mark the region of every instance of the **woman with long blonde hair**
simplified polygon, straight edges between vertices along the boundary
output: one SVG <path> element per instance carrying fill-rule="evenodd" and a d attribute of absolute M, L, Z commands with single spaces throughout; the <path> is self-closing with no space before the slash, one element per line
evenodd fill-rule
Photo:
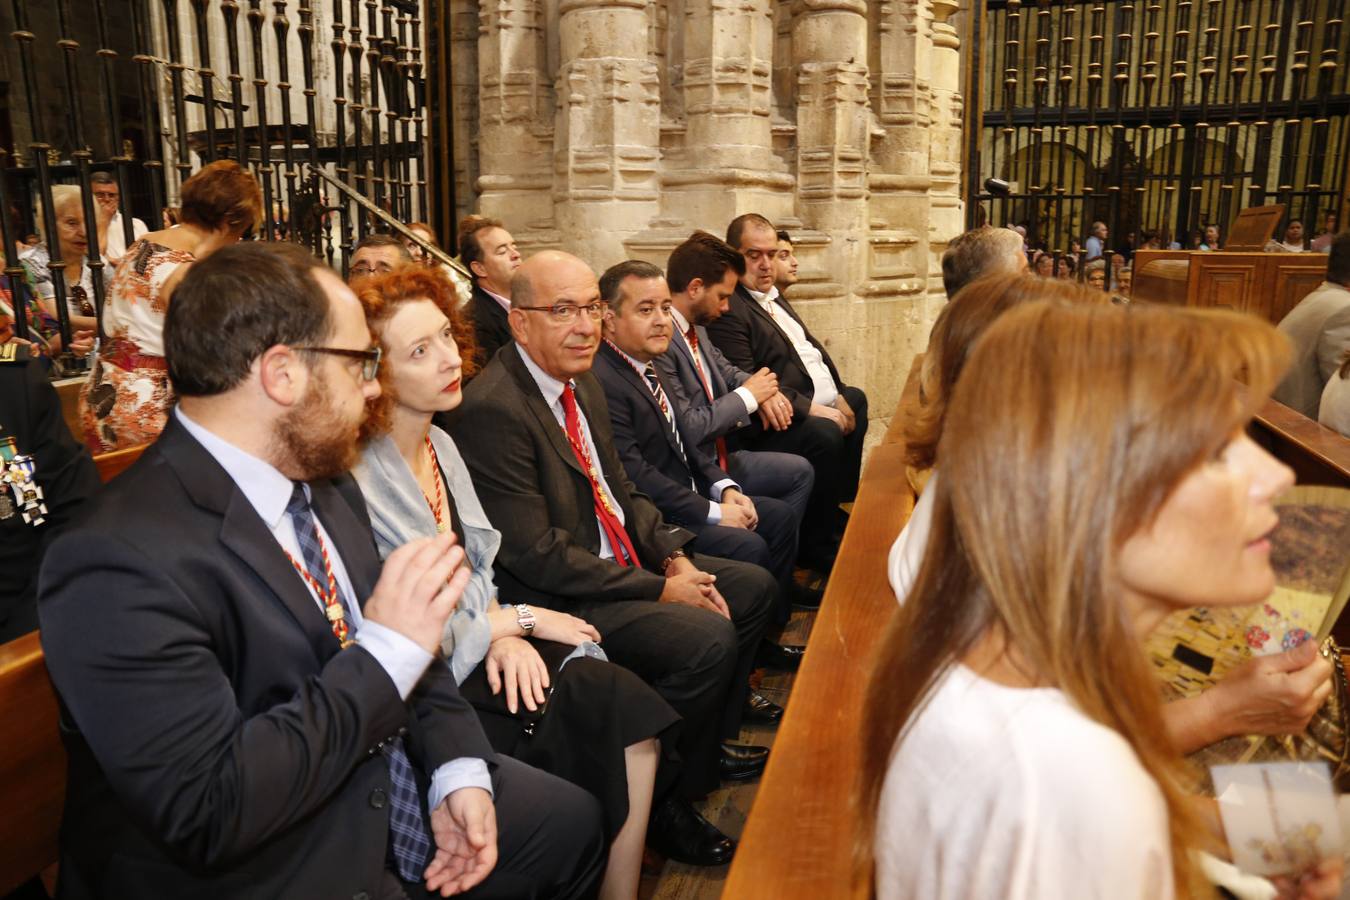
<path fill-rule="evenodd" d="M 1189 803 L 1178 752 L 1164 724 L 1156 681 L 1141 642 L 1167 612 L 1186 607 L 1257 603 L 1274 587 L 1266 538 L 1277 522 L 1271 501 L 1293 482 L 1290 471 L 1247 438 L 1242 428 L 1283 371 L 1288 346 L 1272 327 L 1253 318 L 1226 312 L 1032 302 L 1003 313 L 978 340 L 950 396 L 937 449 L 943 476 L 935 483 L 931 532 L 914 587 L 886 630 L 869 690 L 859 787 L 859 875 L 873 881 L 878 897 L 1188 897 L 1198 882 L 1190 850 L 1203 846 L 1203 831 Z"/>

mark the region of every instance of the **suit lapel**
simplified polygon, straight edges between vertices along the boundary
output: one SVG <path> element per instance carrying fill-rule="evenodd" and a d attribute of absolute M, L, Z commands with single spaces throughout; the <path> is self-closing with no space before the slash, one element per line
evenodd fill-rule
<path fill-rule="evenodd" d="M 279 543 L 266 527 L 247 498 L 236 488 L 225 512 L 220 534 L 221 542 L 255 572 L 260 579 L 288 611 L 309 640 L 318 661 L 324 661 L 339 649 L 338 643 L 323 613 Z"/>
<path fill-rule="evenodd" d="M 703 368 L 708 378 L 708 382 L 713 394 L 708 398 L 710 402 L 714 402 L 719 397 L 727 392 L 729 388 L 718 369 L 711 362 L 711 354 L 704 353 L 704 358 L 709 364 Z M 711 346 L 710 338 L 705 326 L 695 326 L 701 346 Z M 703 379 L 699 379 L 701 384 Z"/>
<path fill-rule="evenodd" d="M 520 354 L 514 343 L 503 347 L 499 357 L 517 383 L 522 392 L 526 406 L 539 423 L 554 449 L 564 462 L 584 478 L 590 479 L 577 459 L 564 430 L 558 423 L 530 373 L 520 358 Z"/>
<path fill-rule="evenodd" d="M 638 373 L 628 361 L 624 359 L 607 344 L 601 343 L 600 353 L 604 355 L 605 360 L 629 385 L 631 390 L 635 391 L 644 399 L 656 418 L 657 426 L 665 437 L 672 450 L 679 455 L 680 449 L 675 443 L 674 437 L 659 403 L 647 384 L 644 377 Z"/>
<path fill-rule="evenodd" d="M 156 445 L 188 494 L 198 506 L 221 516 L 220 542 L 256 573 L 262 583 L 287 610 L 309 640 L 318 660 L 323 661 L 337 651 L 338 646 L 326 619 L 281 547 L 242 492 L 210 453 L 196 441 L 178 421 L 175 414 L 170 413 L 165 431 Z"/>
<path fill-rule="evenodd" d="M 700 392 L 704 393 L 710 403 L 715 400 L 715 388 L 711 380 L 711 373 L 709 373 L 708 386 L 705 387 L 704 379 L 699 375 L 699 365 L 692 349 L 688 344 L 687 339 L 682 333 L 677 341 L 672 336 L 672 343 L 677 347 L 676 351 L 683 359 L 686 365 L 690 368 L 693 379 Z M 706 331 L 695 325 L 697 337 L 700 343 L 706 339 Z M 714 395 L 709 394 L 708 387 L 714 387 Z"/>
<path fill-rule="evenodd" d="M 330 482 L 310 482 L 312 506 L 325 530 L 333 540 L 355 594 L 351 601 L 360 604 L 371 595 L 374 586 L 371 580 L 380 567 L 369 526 L 360 521 L 356 514 Z"/>

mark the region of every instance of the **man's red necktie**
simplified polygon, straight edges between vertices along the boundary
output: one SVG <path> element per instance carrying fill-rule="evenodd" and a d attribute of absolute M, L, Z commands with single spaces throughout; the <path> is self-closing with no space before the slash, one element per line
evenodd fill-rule
<path fill-rule="evenodd" d="M 565 429 L 569 443 L 579 463 L 591 483 L 595 514 L 608 540 L 616 562 L 622 566 L 638 564 L 638 556 L 625 529 L 601 484 L 599 474 L 581 434 L 579 415 L 573 387 L 569 384 L 564 387 L 561 399 L 564 412 Z"/>
<path fill-rule="evenodd" d="M 715 401 L 709 380 L 703 368 L 699 351 L 699 341 L 695 326 L 691 325 L 685 333 L 686 339 L 691 349 L 696 369 L 710 402 Z M 728 472 L 728 460 L 727 445 L 724 437 L 718 436 L 715 440 L 719 466 L 724 472 Z"/>

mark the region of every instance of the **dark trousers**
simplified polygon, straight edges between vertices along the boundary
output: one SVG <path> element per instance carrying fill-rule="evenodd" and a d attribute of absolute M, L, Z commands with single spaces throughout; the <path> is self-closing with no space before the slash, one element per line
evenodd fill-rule
<path fill-rule="evenodd" d="M 701 569 L 716 576 L 716 586 L 731 610 L 731 622 L 710 611 L 685 605 L 635 600 L 624 602 L 591 601 L 571 604 L 567 611 L 588 620 L 601 633 L 601 644 L 610 660 L 629 669 L 648 683 L 682 716 L 684 723 L 677 748 L 684 763 L 679 782 L 679 791 L 690 800 L 702 797 L 718 785 L 719 741 L 737 736 L 755 653 L 767 625 L 777 588 L 770 573 L 758 566 L 696 554 L 692 561 Z"/>
<path fill-rule="evenodd" d="M 798 531 L 802 527 L 815 480 L 813 467 L 810 462 L 798 454 L 764 451 L 737 450 L 728 456 L 728 473 L 741 487 L 747 495 L 770 497 L 785 502 L 793 510 Z"/>
<path fill-rule="evenodd" d="M 516 900 L 520 898 L 587 898 L 595 896 L 607 859 L 599 804 L 591 795 L 575 785 L 506 756 L 498 755 L 491 775 L 497 826 L 498 862 L 481 885 L 459 896 L 472 900 Z M 424 885 L 401 882 L 395 874 L 388 871 L 378 900 L 427 900 L 440 894 L 427 892 Z"/>
<path fill-rule="evenodd" d="M 766 430 L 754 440 L 754 449 L 794 453 L 806 458 L 814 468 L 815 482 L 802 530 L 800 556 L 807 561 L 829 552 L 835 546 L 834 531 L 839 519 L 837 505 L 855 500 L 860 475 L 862 450 L 868 423 L 868 407 L 866 395 L 857 388 L 846 386 L 840 391 L 855 413 L 856 429 L 847 436 L 832 422 L 821 417 L 809 416 L 795 422 L 785 431 Z"/>

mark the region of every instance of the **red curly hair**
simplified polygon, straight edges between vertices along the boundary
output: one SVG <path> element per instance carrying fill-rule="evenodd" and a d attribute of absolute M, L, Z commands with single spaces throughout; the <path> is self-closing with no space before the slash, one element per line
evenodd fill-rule
<path fill-rule="evenodd" d="M 439 268 L 404 266 L 384 274 L 367 277 L 358 281 L 356 293 L 365 313 L 372 338 L 383 346 L 383 332 L 386 324 L 404 303 L 429 299 L 447 318 L 462 361 L 462 377 L 466 380 L 475 373 L 476 344 L 472 324 L 460 311 L 457 293 L 453 283 Z M 365 442 L 388 433 L 391 426 L 392 408 L 397 399 L 388 378 L 389 368 L 384 364 L 380 370 L 381 395 L 367 403 L 367 418 L 361 429 L 361 440 Z"/>

